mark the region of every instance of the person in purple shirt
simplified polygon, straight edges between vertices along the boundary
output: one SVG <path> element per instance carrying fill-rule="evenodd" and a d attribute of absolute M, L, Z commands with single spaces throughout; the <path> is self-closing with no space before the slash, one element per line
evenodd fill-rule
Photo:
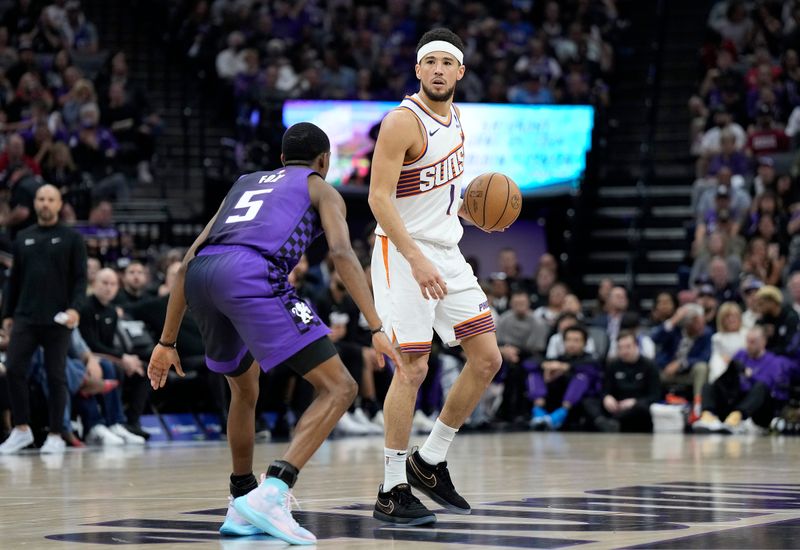
<path fill-rule="evenodd" d="M 601 389 L 602 369 L 595 358 L 585 351 L 588 335 L 587 330 L 577 325 L 567 328 L 563 333 L 565 353 L 555 360 L 547 360 L 534 366 L 528 376 L 528 395 L 534 405 L 531 415 L 530 426 L 535 429 L 547 428 L 557 430 L 563 426 L 572 408 L 580 403 L 584 397 L 599 394 Z M 548 401 L 557 405 L 549 414 L 546 409 Z"/>
<path fill-rule="evenodd" d="M 229 535 L 251 535 L 265 532 L 292 544 L 315 544 L 316 538 L 292 518 L 289 493 L 301 469 L 324 441 L 353 400 L 358 389 L 328 336 L 330 330 L 297 294 L 287 277 L 311 243 L 324 231 L 335 268 L 368 323 L 381 367 L 384 353 L 398 364 L 402 363 L 383 330 L 358 258 L 352 249 L 342 196 L 324 180 L 330 165 L 330 143 L 326 133 L 311 123 L 299 123 L 289 128 L 282 138 L 282 169 L 245 174 L 236 181 L 217 212 L 187 252 L 168 303 L 164 328 L 150 359 L 148 373 L 153 389 L 164 387 L 171 366 L 183 376 L 175 340 L 187 305 L 202 331 L 208 369 L 225 375 L 232 392 L 227 432 L 233 460 L 228 511 L 220 532 Z M 265 481 L 259 485 L 253 473 L 255 414 L 260 370 L 267 371 L 283 363 L 314 385 L 316 398 L 297 423 L 293 439 L 281 460 L 274 461 L 267 469 Z"/>
<path fill-rule="evenodd" d="M 712 384 L 706 384 L 703 389 L 702 412 L 701 418 L 692 426 L 695 432 L 703 433 L 714 432 L 735 433 L 742 430 L 742 421 L 751 418 L 753 422 L 761 426 L 768 426 L 778 405 L 788 399 L 788 391 L 791 380 L 795 375 L 796 366 L 789 359 L 774 354 L 766 350 L 766 335 L 763 327 L 755 326 L 748 331 L 746 338 L 746 347 L 733 356 L 726 372 Z M 725 421 L 721 422 L 720 417 L 725 417 Z"/>
<path fill-rule="evenodd" d="M 751 162 L 745 154 L 736 149 L 736 136 L 728 130 L 723 130 L 720 135 L 720 143 L 721 151 L 712 157 L 709 163 L 707 175 L 715 177 L 722 167 L 730 168 L 731 174 L 746 177 L 752 173 Z"/>

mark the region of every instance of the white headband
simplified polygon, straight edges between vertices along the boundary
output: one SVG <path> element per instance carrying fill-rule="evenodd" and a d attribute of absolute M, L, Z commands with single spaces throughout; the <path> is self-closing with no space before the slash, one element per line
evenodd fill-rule
<path fill-rule="evenodd" d="M 454 45 L 449 42 L 440 40 L 435 40 L 424 45 L 417 51 L 417 63 L 420 63 L 423 58 L 434 51 L 441 51 L 450 54 L 457 59 L 459 63 L 463 65 L 463 52 Z"/>

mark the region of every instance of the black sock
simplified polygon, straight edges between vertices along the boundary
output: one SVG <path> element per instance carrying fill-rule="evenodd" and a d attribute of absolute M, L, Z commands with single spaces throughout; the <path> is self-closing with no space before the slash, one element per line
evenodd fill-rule
<path fill-rule="evenodd" d="M 266 473 L 268 477 L 275 477 L 285 482 L 291 489 L 296 482 L 299 472 L 299 470 L 288 462 L 281 460 L 275 460 L 268 468 Z"/>
<path fill-rule="evenodd" d="M 374 399 L 368 398 L 362 398 L 362 408 L 370 418 L 373 418 L 377 413 L 379 409 L 378 405 Z"/>
<path fill-rule="evenodd" d="M 235 498 L 246 495 L 252 490 L 258 487 L 258 483 L 253 473 L 242 475 L 237 475 L 231 474 L 230 479 L 230 493 Z"/>

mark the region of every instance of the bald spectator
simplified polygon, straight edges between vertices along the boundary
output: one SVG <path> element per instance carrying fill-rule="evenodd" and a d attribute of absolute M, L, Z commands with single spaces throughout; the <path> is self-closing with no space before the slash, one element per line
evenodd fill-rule
<path fill-rule="evenodd" d="M 61 436 L 63 418 L 67 400 L 66 359 L 70 341 L 71 329 L 77 326 L 85 299 L 86 277 L 86 250 L 82 237 L 76 232 L 60 224 L 59 215 L 63 202 L 59 192 L 53 185 L 44 185 L 37 190 L 34 203 L 38 224 L 19 233 L 14 243 L 13 254 L 14 259 L 8 286 L 3 302 L 3 330 L 10 338 L 6 361 L 10 391 L 14 428 L 10 436 L 0 447 L 0 454 L 15 453 L 32 443 L 27 375 L 32 356 L 39 345 L 44 349 L 44 365 L 47 375 L 49 393 L 48 406 L 48 435 L 41 453 L 63 453 L 66 444 Z"/>
<path fill-rule="evenodd" d="M 126 377 L 123 382 L 124 394 L 130 394 L 128 405 L 126 430 L 143 437 L 149 437 L 141 429 L 139 421 L 149 394 L 147 380 L 142 359 L 125 349 L 117 337 L 119 317 L 116 306 L 111 303 L 119 289 L 119 277 L 113 269 L 104 268 L 97 273 L 90 297 L 80 313 L 84 321 L 80 326 L 81 333 L 88 346 L 99 356 L 107 358 L 124 372 Z"/>

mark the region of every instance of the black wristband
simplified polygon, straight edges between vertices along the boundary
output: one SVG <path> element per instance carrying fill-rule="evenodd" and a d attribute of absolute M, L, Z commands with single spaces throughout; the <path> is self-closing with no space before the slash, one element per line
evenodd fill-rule
<path fill-rule="evenodd" d="M 371 334 L 374 335 L 384 331 L 383 325 L 381 325 L 376 329 L 370 329 Z"/>
<path fill-rule="evenodd" d="M 157 342 L 160 346 L 169 348 L 176 349 L 177 345 L 176 341 L 172 343 L 166 343 L 162 341 L 159 339 Z"/>

